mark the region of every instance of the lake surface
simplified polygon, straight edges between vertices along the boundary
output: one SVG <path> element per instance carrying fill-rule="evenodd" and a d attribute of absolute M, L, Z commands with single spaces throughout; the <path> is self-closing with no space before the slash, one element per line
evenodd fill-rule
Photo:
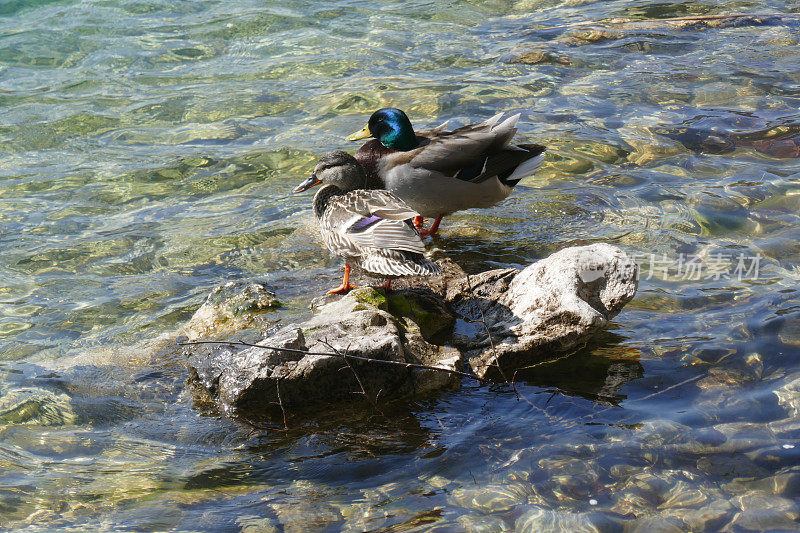
<path fill-rule="evenodd" d="M 305 531 L 309 530 L 568 531 L 790 530 L 798 528 L 800 473 L 800 1 L 620 1 L 558 0 L 402 2 L 87 0 L 9 0 L 0 5 L 0 525 L 4 529 L 63 530 Z M 358 148 L 342 139 L 363 126 L 371 111 L 389 104 L 404 109 L 418 128 L 483 120 L 501 111 L 522 113 L 517 139 L 550 147 L 544 167 L 497 207 L 448 216 L 434 247 L 445 251 L 470 272 L 529 263 L 567 246 L 608 240 L 636 256 L 642 267 L 639 294 L 590 347 L 537 366 L 516 387 L 465 383 L 459 390 L 382 411 L 356 403 L 316 419 L 289 418 L 289 431 L 261 429 L 224 417 L 192 397 L 174 334 L 216 285 L 254 277 L 271 283 L 283 305 L 274 320 L 305 316 L 310 299 L 338 283 L 341 266 L 314 239 L 309 195 L 290 195 L 323 151 Z M 728 13 L 777 13 L 783 16 L 681 22 L 580 24 L 603 19 L 647 20 Z"/>

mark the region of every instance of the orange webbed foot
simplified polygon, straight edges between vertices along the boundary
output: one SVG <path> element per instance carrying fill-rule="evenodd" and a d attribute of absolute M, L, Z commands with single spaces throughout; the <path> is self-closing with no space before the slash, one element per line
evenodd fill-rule
<path fill-rule="evenodd" d="M 326 292 L 326 295 L 337 294 L 347 294 L 350 290 L 354 289 L 354 286 L 350 284 L 349 280 L 350 276 L 351 268 L 349 264 L 346 264 L 344 270 L 344 275 L 342 283 L 339 287 L 337 287 Z"/>
<path fill-rule="evenodd" d="M 344 284 L 338 287 L 331 289 L 326 292 L 326 295 L 337 294 L 343 295 L 347 293 L 355 288 L 353 285 L 349 283 L 345 285 Z"/>
<path fill-rule="evenodd" d="M 421 238 L 424 238 L 436 234 L 439 228 L 439 226 L 442 220 L 444 215 L 439 215 L 435 220 L 430 229 L 425 229 L 421 226 L 417 227 Z M 415 227 L 416 225 L 416 218 L 415 220 Z"/>

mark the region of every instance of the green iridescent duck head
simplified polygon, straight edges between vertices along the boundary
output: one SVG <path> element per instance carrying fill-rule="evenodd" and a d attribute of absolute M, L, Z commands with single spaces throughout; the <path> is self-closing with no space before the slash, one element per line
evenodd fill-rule
<path fill-rule="evenodd" d="M 373 113 L 370 118 L 366 127 L 346 138 L 349 142 L 373 137 L 377 139 L 385 146 L 394 150 L 407 151 L 418 147 L 418 142 L 411 123 L 406 114 L 401 110 L 394 108 L 383 108 Z"/>

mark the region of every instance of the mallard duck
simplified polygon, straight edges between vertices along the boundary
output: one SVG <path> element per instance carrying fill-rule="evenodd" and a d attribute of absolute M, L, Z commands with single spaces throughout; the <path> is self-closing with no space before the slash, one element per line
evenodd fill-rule
<path fill-rule="evenodd" d="M 395 195 L 385 190 L 365 190 L 366 177 L 362 167 L 354 157 L 344 152 L 336 151 L 322 155 L 310 176 L 292 191 L 301 192 L 322 183 L 326 184 L 316 194 L 313 201 L 313 209 L 319 224 L 324 242 L 330 251 L 344 258 L 346 262 L 342 284 L 326 294 L 345 293 L 353 288 L 349 281 L 351 266 L 364 271 L 368 274 L 389 279 L 384 287 L 388 289 L 392 278 L 408 276 L 436 274 L 441 269 L 423 256 L 425 249 L 419 234 L 411 222 L 412 217 L 419 215 Z"/>
<path fill-rule="evenodd" d="M 540 165 L 544 157 L 545 147 L 533 144 L 510 145 L 520 115 L 516 114 L 499 123 L 502 113 L 483 122 L 469 125 L 450 131 L 445 131 L 446 123 L 432 130 L 415 132 L 405 112 L 395 108 L 385 108 L 372 113 L 366 127 L 346 139 L 352 141 L 375 137 L 360 148 L 355 155 L 366 171 L 369 188 L 383 188 L 395 194 L 421 215 L 413 221 L 418 228 L 422 228 L 422 217 L 433 217 L 435 221 L 430 229 L 421 231 L 422 237 L 435 233 L 443 216 L 465 209 L 490 207 L 507 197 L 518 182 L 533 173 Z"/>

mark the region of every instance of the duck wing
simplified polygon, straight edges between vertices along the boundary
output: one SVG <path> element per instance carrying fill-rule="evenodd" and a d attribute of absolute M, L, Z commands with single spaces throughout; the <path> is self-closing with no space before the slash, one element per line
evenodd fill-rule
<path fill-rule="evenodd" d="M 419 234 L 407 220 L 419 215 L 394 195 L 387 191 L 371 190 L 357 190 L 334 198 L 330 201 L 321 222 L 326 229 L 336 236 L 337 240 L 347 242 L 350 248 L 372 248 L 424 253 L 425 249 Z"/>
<path fill-rule="evenodd" d="M 404 157 L 398 154 L 396 158 L 398 163 L 405 163 L 416 169 L 440 174 L 475 183 L 479 183 L 494 176 L 503 178 L 512 174 L 514 170 L 528 160 L 541 154 L 545 148 L 534 145 L 527 145 L 523 147 L 508 145 L 517 131 L 516 124 L 520 116 L 516 114 L 503 121 L 498 123 L 502 114 L 498 114 L 484 122 L 465 126 L 449 132 L 442 132 L 442 126 L 425 132 L 420 132 L 419 136 L 429 140 L 426 144 Z"/>
<path fill-rule="evenodd" d="M 481 123 L 468 125 L 446 133 L 435 134 L 430 137 L 428 143 L 420 148 L 409 163 L 416 168 L 423 168 L 442 173 L 452 175 L 462 168 L 472 165 L 475 159 L 494 149 L 499 149 L 505 146 L 511 139 L 517 130 L 515 126 L 520 116 L 519 113 L 496 125 L 496 117 Z"/>

